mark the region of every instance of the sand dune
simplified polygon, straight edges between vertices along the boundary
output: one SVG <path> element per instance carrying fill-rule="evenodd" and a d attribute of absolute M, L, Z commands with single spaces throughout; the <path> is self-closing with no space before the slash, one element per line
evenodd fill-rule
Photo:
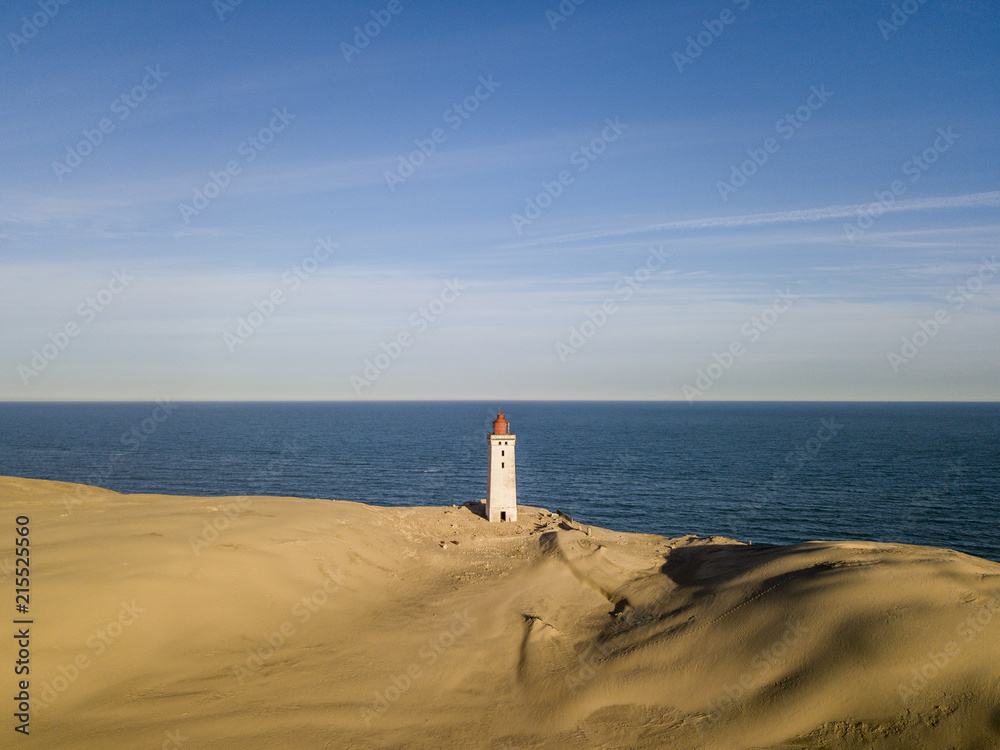
<path fill-rule="evenodd" d="M 1000 748 L 1000 565 L 944 549 L 859 542 L 814 542 L 778 547 L 691 537 L 673 539 L 590 528 L 542 509 L 520 507 L 518 524 L 489 524 L 471 507 L 381 508 L 345 502 L 284 498 L 210 498 L 128 495 L 58 483 L 4 477 L 0 482 L 3 525 L 0 564 L 4 602 L 13 602 L 13 528 L 16 515 L 31 516 L 31 734 L 23 745 L 50 748 L 726 748 Z M 18 649 L 8 636 L 2 651 L 5 693 L 17 687 L 10 670 Z"/>

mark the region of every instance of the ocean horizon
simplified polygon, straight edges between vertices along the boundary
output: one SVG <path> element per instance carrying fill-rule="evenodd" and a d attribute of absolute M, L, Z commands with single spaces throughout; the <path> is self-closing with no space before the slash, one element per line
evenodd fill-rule
<path fill-rule="evenodd" d="M 136 402 L 0 402 L 0 474 L 94 485 L 125 493 L 225 496 L 270 495 L 346 500 L 384 506 L 456 505 L 485 498 L 487 435 L 498 410 L 502 407 L 517 438 L 518 504 L 562 510 L 584 524 L 670 536 L 717 535 L 763 543 L 853 539 L 931 545 L 1000 561 L 1000 404 L 990 402 L 773 402 L 511 401 Z"/>

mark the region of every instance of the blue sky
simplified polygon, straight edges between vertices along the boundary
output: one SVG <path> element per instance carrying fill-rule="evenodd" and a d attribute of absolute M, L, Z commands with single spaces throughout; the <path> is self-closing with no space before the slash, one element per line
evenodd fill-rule
<path fill-rule="evenodd" d="M 755 0 L 692 2 L 339 3 L 185 0 L 168 4 L 13 0 L 0 14 L 0 399 L 349 399 L 1000 400 L 1000 190 L 998 6 L 985 0 L 765 3 Z"/>

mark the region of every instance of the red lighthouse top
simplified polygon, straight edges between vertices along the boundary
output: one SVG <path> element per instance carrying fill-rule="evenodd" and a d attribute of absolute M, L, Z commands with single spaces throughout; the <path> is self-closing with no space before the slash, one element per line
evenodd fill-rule
<path fill-rule="evenodd" d="M 493 424 L 493 434 L 497 435 L 502 434 L 508 434 L 508 429 L 509 423 L 501 410 Z"/>

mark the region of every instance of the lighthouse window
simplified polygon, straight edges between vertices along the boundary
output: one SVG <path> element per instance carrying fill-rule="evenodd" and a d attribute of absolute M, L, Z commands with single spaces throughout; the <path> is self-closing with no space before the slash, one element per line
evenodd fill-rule
<path fill-rule="evenodd" d="M 505 452 L 502 449 L 501 454 L 503 457 Z"/>
<path fill-rule="evenodd" d="M 504 468 L 504 462 L 501 463 L 501 468 Z"/>

